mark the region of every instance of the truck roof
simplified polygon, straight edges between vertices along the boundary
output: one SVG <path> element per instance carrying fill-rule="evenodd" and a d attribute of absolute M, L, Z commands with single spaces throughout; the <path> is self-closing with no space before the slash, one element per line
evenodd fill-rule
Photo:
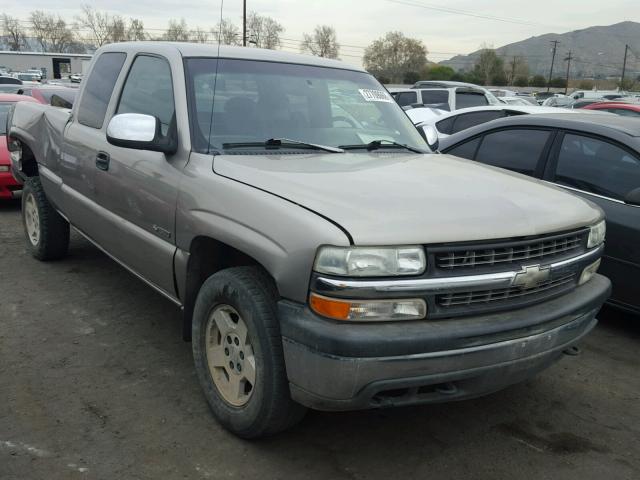
<path fill-rule="evenodd" d="M 141 52 L 147 50 L 154 53 L 158 53 L 165 49 L 178 50 L 183 57 L 214 57 L 264 61 L 299 64 L 365 72 L 361 68 L 336 60 L 309 55 L 265 49 L 212 44 L 205 44 L 181 42 L 123 42 L 110 44 L 100 48 L 96 53 L 97 54 L 107 51 L 132 52 Z"/>

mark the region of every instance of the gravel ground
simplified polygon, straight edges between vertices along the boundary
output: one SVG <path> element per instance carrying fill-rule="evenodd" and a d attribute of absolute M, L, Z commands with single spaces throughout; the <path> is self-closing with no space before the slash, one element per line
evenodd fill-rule
<path fill-rule="evenodd" d="M 276 437 L 254 442 L 241 441 L 220 428 L 209 413 L 192 365 L 190 344 L 182 342 L 176 308 L 77 235 L 73 235 L 70 256 L 59 262 L 39 263 L 26 254 L 17 202 L 0 206 L 0 479 L 175 479 L 194 478 L 327 479 L 460 478 L 479 479 L 640 479 L 640 348 L 640 319 L 612 310 L 602 311 L 600 325 L 582 342 L 583 355 L 566 358 L 534 379 L 484 398 L 449 404 L 388 410 L 330 414 L 311 411 L 300 425 Z"/>

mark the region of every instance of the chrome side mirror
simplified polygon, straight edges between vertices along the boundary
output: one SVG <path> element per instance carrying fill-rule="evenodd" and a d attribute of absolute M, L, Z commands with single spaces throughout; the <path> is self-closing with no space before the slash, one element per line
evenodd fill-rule
<path fill-rule="evenodd" d="M 433 152 L 437 151 L 439 146 L 439 142 L 438 133 L 434 126 L 430 125 L 422 125 L 417 128 L 421 128 L 424 133 L 425 138 L 427 143 L 429 147 Z"/>
<path fill-rule="evenodd" d="M 116 114 L 110 121 L 107 128 L 107 140 L 109 143 L 120 147 L 134 149 L 156 151 L 169 154 L 175 153 L 177 149 L 177 142 L 174 135 L 170 132 L 166 137 L 161 134 L 160 122 L 158 118 L 149 115 L 133 113 Z"/>

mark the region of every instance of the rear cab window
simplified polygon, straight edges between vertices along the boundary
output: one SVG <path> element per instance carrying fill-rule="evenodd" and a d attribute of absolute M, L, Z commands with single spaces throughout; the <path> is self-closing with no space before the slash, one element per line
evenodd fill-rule
<path fill-rule="evenodd" d="M 105 115 L 117 80 L 127 55 L 119 52 L 107 52 L 100 55 L 93 68 L 84 88 L 78 108 L 77 115 L 78 123 L 96 129 L 101 129 L 104 123 Z"/>
<path fill-rule="evenodd" d="M 455 108 L 458 109 L 479 106 L 485 106 L 489 104 L 489 102 L 484 93 L 480 91 L 475 91 L 467 89 L 457 89 L 455 95 Z"/>
<path fill-rule="evenodd" d="M 395 95 L 396 102 L 401 106 L 408 106 L 413 104 L 418 103 L 417 96 L 417 92 L 413 91 L 414 92 L 400 92 Z"/>

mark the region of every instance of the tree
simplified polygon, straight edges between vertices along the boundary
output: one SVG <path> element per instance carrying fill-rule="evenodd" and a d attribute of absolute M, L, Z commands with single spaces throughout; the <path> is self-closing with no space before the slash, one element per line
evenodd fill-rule
<path fill-rule="evenodd" d="M 529 82 L 528 76 L 525 76 L 521 75 L 516 77 L 513 83 L 514 86 L 523 87 L 524 87 L 528 86 Z"/>
<path fill-rule="evenodd" d="M 531 79 L 530 86 L 535 87 L 541 88 L 542 87 L 546 87 L 547 83 L 547 82 L 544 76 L 540 75 L 536 75 Z"/>
<path fill-rule="evenodd" d="M 566 84 L 566 79 L 561 77 L 553 77 L 550 83 L 550 86 L 554 88 L 564 88 Z"/>
<path fill-rule="evenodd" d="M 494 49 L 484 47 L 482 50 L 474 66 L 474 71 L 481 80 L 482 85 L 491 85 L 496 78 L 501 80 L 504 75 L 503 60 L 498 57 Z"/>
<path fill-rule="evenodd" d="M 271 17 L 262 16 L 255 12 L 250 12 L 247 18 L 247 24 L 248 34 L 250 42 L 255 44 L 258 48 L 275 49 L 281 44 L 280 35 L 284 30 L 283 26 Z"/>
<path fill-rule="evenodd" d="M 506 61 L 505 66 L 505 72 L 508 84 L 513 86 L 517 77 L 529 77 L 529 68 L 528 63 L 524 57 L 516 55 Z"/>
<path fill-rule="evenodd" d="M 333 27 L 325 25 L 320 25 L 315 27 L 313 34 L 303 34 L 303 41 L 301 47 L 301 52 L 308 52 L 316 56 L 330 58 L 338 58 L 340 46 L 337 40 L 335 29 Z"/>
<path fill-rule="evenodd" d="M 455 71 L 450 67 L 442 65 L 435 65 L 427 69 L 426 76 L 426 80 L 446 80 L 444 81 L 452 80 L 452 78 L 455 74 Z"/>
<path fill-rule="evenodd" d="M 209 39 L 209 32 L 206 31 L 201 29 L 200 27 L 196 27 L 196 28 L 192 33 L 192 41 L 198 43 L 207 43 Z"/>
<path fill-rule="evenodd" d="M 30 17 L 31 29 L 43 52 L 56 52 L 64 53 L 74 45 L 74 33 L 68 28 L 64 19 L 58 15 L 44 12 L 39 10 L 31 12 Z"/>
<path fill-rule="evenodd" d="M 372 42 L 365 50 L 363 61 L 364 66 L 367 70 L 378 78 L 388 79 L 388 83 L 399 83 L 403 81 L 408 72 L 422 72 L 427 63 L 427 49 L 421 41 L 406 37 L 400 32 L 387 32 L 385 36 Z"/>
<path fill-rule="evenodd" d="M 129 39 L 128 34 L 128 30 L 127 25 L 124 19 L 120 16 L 114 16 L 111 21 L 110 25 L 108 38 L 108 42 L 114 43 L 128 41 Z"/>
<path fill-rule="evenodd" d="M 189 31 L 186 22 L 183 17 L 180 21 L 170 18 L 167 31 L 163 34 L 162 38 L 167 41 L 182 42 L 189 42 Z"/>
<path fill-rule="evenodd" d="M 2 34 L 6 37 L 10 51 L 20 51 L 26 46 L 26 36 L 20 24 L 20 22 L 17 18 L 10 16 L 5 13 L 1 17 L 1 28 Z"/>
<path fill-rule="evenodd" d="M 98 47 L 110 42 L 111 28 L 111 17 L 107 12 L 103 12 L 96 10 L 89 5 L 83 4 L 81 7 L 81 15 L 77 15 L 75 18 L 80 27 L 89 30 L 93 38 L 93 40 Z"/>
<path fill-rule="evenodd" d="M 127 32 L 127 39 L 130 41 L 142 41 L 147 40 L 148 37 L 144 29 L 144 25 L 142 20 L 132 18 L 129 20 L 129 24 Z"/>
<path fill-rule="evenodd" d="M 238 27 L 230 21 L 226 19 L 222 19 L 218 24 L 216 28 L 211 31 L 211 32 L 215 37 L 218 43 L 225 45 L 242 45 L 242 40 L 240 31 Z"/>

